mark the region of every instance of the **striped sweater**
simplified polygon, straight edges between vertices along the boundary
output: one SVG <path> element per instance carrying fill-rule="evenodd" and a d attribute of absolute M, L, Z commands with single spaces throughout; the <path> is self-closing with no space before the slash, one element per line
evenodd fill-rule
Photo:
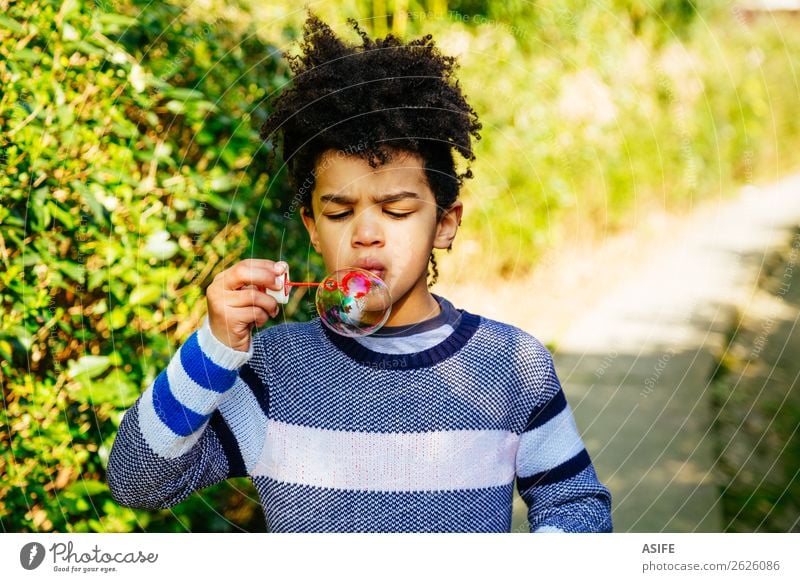
<path fill-rule="evenodd" d="M 611 532 L 610 493 L 598 480 L 554 370 L 551 354 L 536 338 L 517 328 L 460 310 L 457 326 L 444 340 L 423 351 L 401 354 L 377 353 L 356 340 L 333 334 L 319 322 L 275 325 L 254 335 L 248 353 L 231 349 L 213 337 L 206 318 L 122 419 L 110 456 L 107 477 L 114 500 L 127 507 L 164 508 L 175 505 L 197 490 L 233 476 L 249 476 L 259 493 L 269 532 L 510 532 L 514 483 L 527 506 L 531 531 Z"/>

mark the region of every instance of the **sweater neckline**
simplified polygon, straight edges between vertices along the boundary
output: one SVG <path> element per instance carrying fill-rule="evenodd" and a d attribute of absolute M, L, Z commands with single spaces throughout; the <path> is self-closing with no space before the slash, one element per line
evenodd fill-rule
<path fill-rule="evenodd" d="M 350 357 L 358 362 L 371 367 L 381 369 L 410 369 L 430 367 L 450 357 L 462 348 L 478 329 L 480 321 L 480 316 L 458 309 L 461 314 L 459 324 L 447 338 L 438 344 L 420 352 L 401 354 L 382 353 L 373 351 L 359 343 L 355 339 L 337 334 L 329 329 L 317 318 L 317 323 L 323 330 L 329 341 Z"/>

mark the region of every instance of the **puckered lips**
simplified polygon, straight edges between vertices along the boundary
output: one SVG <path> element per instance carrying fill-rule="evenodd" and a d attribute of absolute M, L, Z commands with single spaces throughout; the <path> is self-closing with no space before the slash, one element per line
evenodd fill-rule
<path fill-rule="evenodd" d="M 354 266 L 371 272 L 375 275 L 385 281 L 386 270 L 385 264 L 375 258 L 365 257 L 357 261 Z"/>

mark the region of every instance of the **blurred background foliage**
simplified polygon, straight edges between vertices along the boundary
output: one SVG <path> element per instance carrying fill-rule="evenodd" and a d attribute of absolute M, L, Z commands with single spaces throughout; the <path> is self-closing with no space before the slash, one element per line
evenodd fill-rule
<path fill-rule="evenodd" d="M 292 198 L 282 174 L 267 171 L 268 147 L 257 136 L 273 96 L 289 79 L 281 54 L 299 35 L 306 11 L 291 1 L 175 1 L 163 4 L 134 0 L 0 0 L 0 384 L 3 400 L 0 416 L 0 526 L 3 531 L 260 531 L 265 527 L 255 492 L 246 480 L 232 480 L 198 493 L 171 510 L 148 512 L 122 508 L 111 502 L 103 472 L 121 414 L 153 380 L 205 315 L 204 289 L 218 272 L 249 256 L 288 260 L 297 277 L 321 275 L 321 263 L 311 254 L 298 218 L 285 219 Z M 790 76 L 800 60 L 798 35 L 783 34 L 773 18 L 761 19 L 719 0 L 696 5 L 686 0 L 622 1 L 348 0 L 314 4 L 313 9 L 341 35 L 358 40 L 344 19 L 354 16 L 371 34 L 412 37 L 431 32 L 444 52 L 460 57 L 460 81 L 484 125 L 483 138 L 476 146 L 475 177 L 463 191 L 467 210 L 454 256 L 446 257 L 442 276 L 476 260 L 505 277 L 522 276 L 534 268 L 543 250 L 578 237 L 599 237 L 642 219 L 650 211 L 684 212 L 701 198 L 729 196 L 735 187 L 796 168 L 799 150 L 780 146 L 798 138 L 797 87 Z M 298 321 L 310 317 L 298 292 L 287 314 Z"/>
<path fill-rule="evenodd" d="M 263 99 L 286 81 L 277 49 L 253 35 L 229 29 L 223 19 L 207 24 L 187 15 L 181 6 L 143 2 L 98 3 L 71 1 L 6 3 L 0 22 L 0 66 L 3 169 L 0 175 L 3 268 L 0 280 L 0 376 L 4 398 L 0 450 L 0 514 L 4 531 L 98 531 L 228 529 L 232 522 L 255 530 L 263 519 L 252 501 L 243 516 L 236 513 L 249 494 L 230 483 L 169 513 L 137 512 L 114 505 L 105 486 L 104 467 L 122 413 L 165 366 L 174 351 L 199 324 L 204 311 L 204 290 L 215 274 L 249 255 L 275 254 L 288 231 L 282 257 L 295 264 L 305 262 L 305 247 L 298 230 L 286 229 L 273 197 L 286 189 L 271 187 L 258 130 L 264 118 Z M 221 511 L 218 519 L 209 519 L 207 503 Z"/>

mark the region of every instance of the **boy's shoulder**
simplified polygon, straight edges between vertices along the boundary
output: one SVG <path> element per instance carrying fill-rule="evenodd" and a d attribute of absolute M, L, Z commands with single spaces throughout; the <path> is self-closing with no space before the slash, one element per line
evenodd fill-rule
<path fill-rule="evenodd" d="M 499 382 L 522 387 L 520 399 L 516 402 L 521 409 L 528 410 L 535 408 L 553 394 L 553 388 L 559 386 L 552 354 L 548 347 L 534 335 L 515 325 L 481 316 L 481 333 L 476 335 L 476 347 L 481 355 L 483 369 L 492 370 L 491 374 Z"/>
<path fill-rule="evenodd" d="M 479 330 L 483 333 L 478 334 L 477 341 L 489 344 L 499 343 L 499 349 L 500 355 L 506 355 L 510 352 L 516 352 L 546 359 L 552 358 L 550 351 L 536 336 L 518 326 L 481 315 L 478 315 L 480 322 Z"/>

